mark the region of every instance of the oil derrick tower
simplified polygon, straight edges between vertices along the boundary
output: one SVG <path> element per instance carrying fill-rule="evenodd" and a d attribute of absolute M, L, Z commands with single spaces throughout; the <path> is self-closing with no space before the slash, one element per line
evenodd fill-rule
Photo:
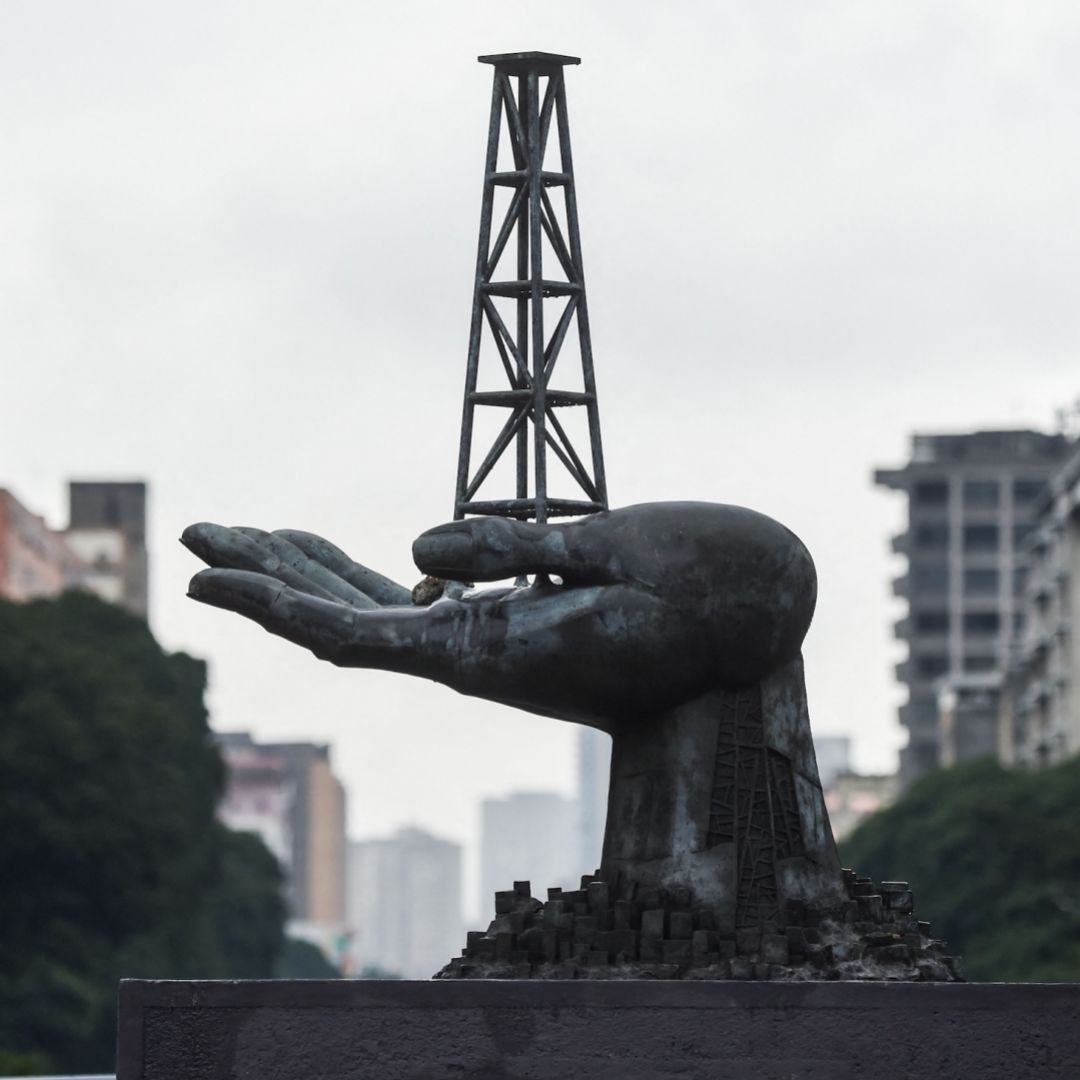
<path fill-rule="evenodd" d="M 454 512 L 455 520 L 470 515 L 499 515 L 542 522 L 554 516 L 579 516 L 608 508 L 566 103 L 564 69 L 580 59 L 534 51 L 478 57 L 494 71 Z M 588 466 L 573 444 L 588 441 Z M 473 446 L 487 449 L 478 466 L 473 464 Z M 552 387 L 553 373 L 561 383 L 575 382 L 573 390 Z M 558 169 L 545 168 L 557 144 Z M 496 467 L 513 459 L 514 473 Z M 496 377 L 498 386 L 489 389 L 488 375 Z M 508 160 L 500 165 L 500 147 Z"/>

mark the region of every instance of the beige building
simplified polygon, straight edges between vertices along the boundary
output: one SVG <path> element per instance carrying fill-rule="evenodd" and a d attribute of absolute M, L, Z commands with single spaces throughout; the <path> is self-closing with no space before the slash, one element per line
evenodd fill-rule
<path fill-rule="evenodd" d="M 218 809 L 218 818 L 233 831 L 256 833 L 277 859 L 286 874 L 291 874 L 293 842 L 291 824 L 295 790 L 287 771 L 285 759 L 243 736 L 228 735 L 219 738 L 219 745 L 226 768 L 225 791 Z"/>
<path fill-rule="evenodd" d="M 1025 625 L 1010 673 L 1002 711 L 1001 754 L 1006 762 L 1035 767 L 1052 764 L 1080 752 L 1080 627 L 1075 620 L 1080 611 L 1080 448 L 1051 479 L 1042 506 L 1040 525 L 1024 544 L 1030 567 L 1022 598 Z"/>
<path fill-rule="evenodd" d="M 222 821 L 231 828 L 258 833 L 278 857 L 287 875 L 286 895 L 292 920 L 337 933 L 344 927 L 346 915 L 346 799 L 344 787 L 333 772 L 328 745 L 301 742 L 279 743 L 257 743 L 246 731 L 216 735 L 227 767 L 226 791 L 218 813 Z"/>
<path fill-rule="evenodd" d="M 331 769 L 328 746 L 316 747 L 307 760 L 308 820 L 308 852 L 304 871 L 305 918 L 313 922 L 340 924 L 346 920 L 346 862 L 347 854 L 345 789 Z"/>
<path fill-rule="evenodd" d="M 898 774 L 876 775 L 863 775 L 852 773 L 844 773 L 835 777 L 830 786 L 825 789 L 824 796 L 835 840 L 842 842 L 863 819 L 891 805 L 899 794 L 900 782 Z"/>

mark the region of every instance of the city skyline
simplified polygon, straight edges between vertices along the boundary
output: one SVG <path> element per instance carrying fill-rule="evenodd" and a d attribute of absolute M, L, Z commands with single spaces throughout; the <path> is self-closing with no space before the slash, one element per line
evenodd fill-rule
<path fill-rule="evenodd" d="M 186 6 L 182 15 L 121 5 L 9 5 L 0 49 L 5 141 L 20 150 L 0 183 L 1 273 L 9 306 L 0 324 L 0 348 L 17 362 L 14 404 L 0 432 L 1 483 L 53 523 L 63 519 L 63 477 L 145 476 L 155 495 L 149 529 L 152 623 L 164 644 L 210 660 L 210 708 L 217 728 L 331 743 L 351 794 L 350 835 L 383 835 L 408 822 L 476 844 L 478 802 L 525 788 L 572 794 L 575 729 L 374 672 L 341 672 L 183 597 L 196 564 L 174 540 L 192 520 L 312 529 L 410 586 L 412 537 L 450 516 L 490 77 L 474 58 L 515 41 L 583 56 L 567 82 L 611 505 L 674 497 L 743 503 L 772 514 L 804 538 L 818 565 L 821 598 L 805 651 L 813 731 L 853 737 L 856 766 L 873 773 L 892 766 L 900 741 L 891 626 L 901 611 L 889 593 L 903 509 L 870 483 L 874 464 L 903 460 L 910 432 L 1051 427 L 1055 410 L 1075 399 L 1080 320 L 1070 294 L 1080 242 L 1072 201 L 1080 160 L 1073 133 L 1080 82 L 1072 62 L 1080 16 L 1064 3 L 1016 13 L 1005 5 L 887 5 L 874 21 L 839 3 L 811 13 L 769 4 L 736 12 L 692 4 L 678 12 L 630 4 L 617 24 L 597 5 L 554 5 L 540 42 L 524 17 L 481 3 L 469 19 L 427 3 L 314 12 L 290 5 Z M 440 195 L 432 197 L 430 161 L 439 161 Z M 640 76 L 644 39 L 654 76 Z"/>

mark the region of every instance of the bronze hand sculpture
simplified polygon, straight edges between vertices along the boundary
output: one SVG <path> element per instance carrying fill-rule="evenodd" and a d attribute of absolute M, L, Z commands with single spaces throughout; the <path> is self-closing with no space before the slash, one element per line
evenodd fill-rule
<path fill-rule="evenodd" d="M 212 567 L 193 578 L 189 595 L 202 602 L 233 610 L 339 666 L 374 667 L 430 678 L 467 694 L 603 729 L 613 736 L 611 785 L 601 875 L 619 888 L 688 888 L 725 923 L 754 925 L 776 921 L 790 899 L 826 909 L 842 896 L 840 871 L 818 780 L 803 690 L 800 647 L 815 608 L 816 578 L 810 554 L 793 533 L 761 514 L 739 507 L 700 503 L 654 503 L 602 513 L 566 525 L 536 525 L 500 518 L 476 518 L 440 526 L 419 536 L 412 550 L 419 569 L 444 580 L 485 582 L 536 574 L 530 587 L 456 592 L 427 607 L 411 607 L 409 591 L 355 562 L 330 543 L 308 533 L 194 525 L 184 532 L 183 542 Z"/>

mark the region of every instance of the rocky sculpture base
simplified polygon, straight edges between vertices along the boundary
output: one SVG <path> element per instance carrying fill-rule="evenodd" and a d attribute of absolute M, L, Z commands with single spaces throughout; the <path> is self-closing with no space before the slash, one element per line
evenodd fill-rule
<path fill-rule="evenodd" d="M 486 932 L 470 932 L 463 952 L 433 977 L 440 979 L 641 979 L 818 981 L 822 980 L 954 982 L 964 980 L 960 958 L 946 954 L 944 942 L 930 938 L 929 923 L 915 919 L 913 893 L 906 882 L 873 882 L 844 869 L 845 898 L 834 910 L 818 911 L 797 900 L 786 903 L 783 921 L 751 927 L 720 926 L 713 910 L 695 904 L 690 889 L 634 891 L 616 898 L 610 884 L 591 874 L 582 877 L 580 890 L 549 889 L 546 903 L 531 896 L 530 882 L 516 882 L 513 890 L 495 893 L 496 916 Z"/>

